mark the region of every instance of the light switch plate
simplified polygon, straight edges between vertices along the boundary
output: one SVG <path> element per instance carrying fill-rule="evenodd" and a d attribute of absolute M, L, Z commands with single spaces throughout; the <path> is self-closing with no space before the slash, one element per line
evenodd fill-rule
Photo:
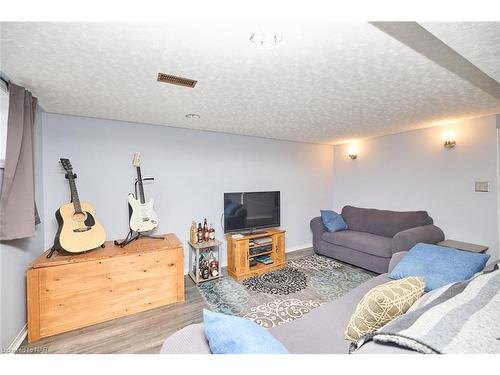
<path fill-rule="evenodd" d="M 475 184 L 475 192 L 489 192 L 489 182 L 487 181 L 476 181 Z"/>

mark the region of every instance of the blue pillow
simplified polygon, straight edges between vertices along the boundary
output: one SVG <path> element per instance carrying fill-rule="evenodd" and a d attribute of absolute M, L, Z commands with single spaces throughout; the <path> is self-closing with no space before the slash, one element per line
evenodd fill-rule
<path fill-rule="evenodd" d="M 203 311 L 205 334 L 209 344 L 212 353 L 217 354 L 288 354 L 287 349 L 263 327 L 247 319 L 234 316 L 217 313 L 204 309 Z"/>
<path fill-rule="evenodd" d="M 348 229 L 348 227 L 343 218 L 341 215 L 333 211 L 329 210 L 320 210 L 323 223 L 327 229 L 331 232 L 335 232 L 344 230 Z"/>
<path fill-rule="evenodd" d="M 491 255 L 468 252 L 451 248 L 428 244 L 417 243 L 409 252 L 396 266 L 388 276 L 392 279 L 400 279 L 411 276 L 420 276 L 424 277 L 426 286 L 424 291 L 430 291 L 451 283 L 464 281 L 470 278 L 476 273 L 482 271 Z"/>

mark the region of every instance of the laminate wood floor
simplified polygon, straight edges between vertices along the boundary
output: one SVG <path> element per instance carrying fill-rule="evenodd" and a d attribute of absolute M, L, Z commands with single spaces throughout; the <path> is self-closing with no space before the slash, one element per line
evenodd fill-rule
<path fill-rule="evenodd" d="M 163 341 L 170 335 L 189 324 L 202 322 L 202 310 L 208 306 L 194 283 L 189 276 L 185 276 L 185 302 L 162 307 L 80 329 L 46 338 L 29 344 L 25 340 L 16 353 L 100 354 L 123 353 L 159 353 Z M 313 250 L 310 248 L 287 253 L 287 260 L 313 254 Z M 228 277 L 224 268 L 223 271 L 224 277 Z"/>

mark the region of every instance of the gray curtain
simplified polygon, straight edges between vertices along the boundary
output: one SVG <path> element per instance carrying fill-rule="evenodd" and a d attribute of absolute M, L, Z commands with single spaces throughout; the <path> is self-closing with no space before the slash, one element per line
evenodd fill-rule
<path fill-rule="evenodd" d="M 9 82 L 9 106 L 5 163 L 0 200 L 0 240 L 9 240 L 33 236 L 35 232 L 35 226 L 39 221 L 34 198 L 34 159 L 33 140 L 35 116 L 37 104 L 37 98 L 33 97 L 31 93 L 22 87 Z"/>

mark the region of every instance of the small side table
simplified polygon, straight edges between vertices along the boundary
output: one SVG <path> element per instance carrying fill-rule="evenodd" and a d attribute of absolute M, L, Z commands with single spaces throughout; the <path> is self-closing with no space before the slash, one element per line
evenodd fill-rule
<path fill-rule="evenodd" d="M 446 247 L 454 248 L 460 250 L 471 252 L 480 253 L 484 253 L 489 249 L 487 248 L 489 247 L 480 245 L 463 242 L 453 240 L 449 240 L 447 239 L 436 244 L 438 245 Z"/>
<path fill-rule="evenodd" d="M 192 280 L 197 284 L 199 283 L 217 279 L 221 277 L 222 262 L 221 255 L 220 247 L 222 244 L 222 242 L 217 240 L 212 240 L 207 242 L 197 243 L 193 243 L 189 240 L 188 243 L 190 248 L 189 253 L 189 274 Z M 218 276 L 210 276 L 206 279 L 203 279 L 200 274 L 199 261 L 201 254 L 208 260 L 209 252 L 212 251 L 218 263 Z"/>

